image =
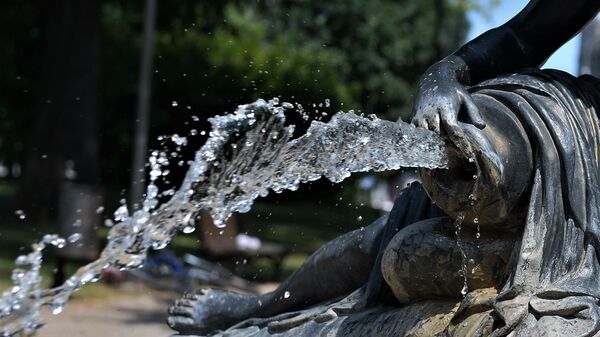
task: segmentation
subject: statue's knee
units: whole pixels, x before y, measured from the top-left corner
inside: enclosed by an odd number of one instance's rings
[[[382,266],[382,272],[386,281],[392,289],[396,297],[400,302],[404,303],[427,298],[437,298],[460,297],[464,282],[462,274],[464,260],[466,260],[466,267],[469,288],[474,289],[498,286],[503,279],[506,263],[509,257],[513,242],[512,238],[506,235],[501,235],[495,239],[496,233],[475,238],[476,233],[472,233],[467,230],[461,235],[462,247],[458,247],[452,220],[446,217],[441,217],[427,220],[414,224],[404,229],[395,236],[388,246],[383,257]],[[463,252],[467,255],[466,259],[461,256]]]
[[[385,251],[382,262],[382,272],[386,281],[392,289],[397,299],[404,304],[422,296],[437,297],[443,297],[448,293],[460,293],[460,287],[456,289],[458,285],[460,266],[456,261],[460,261],[460,255],[455,255],[454,246],[448,233],[440,232],[446,226],[441,226],[442,222],[447,223],[451,221],[446,218],[437,218],[414,224],[405,228],[394,237]]]

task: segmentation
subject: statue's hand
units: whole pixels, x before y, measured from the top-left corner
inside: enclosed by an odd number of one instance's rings
[[[465,114],[470,123],[481,129],[485,127],[485,123],[481,116],[477,107],[474,103],[472,98],[459,79],[468,75],[468,70],[464,62],[448,58],[441,61],[430,67],[422,78],[415,102],[412,122],[415,126],[425,128],[440,134],[447,134],[452,141],[459,142],[464,136],[464,131],[459,120],[459,114]],[[461,117],[461,121],[466,120]]]

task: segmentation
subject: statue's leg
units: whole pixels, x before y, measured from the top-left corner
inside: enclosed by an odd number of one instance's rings
[[[292,275],[273,292],[262,295],[243,295],[216,289],[202,290],[194,294],[190,294],[179,300],[170,308],[168,322],[170,327],[184,334],[203,334],[219,329],[223,329],[251,317],[266,317],[297,309],[349,294],[366,283],[377,257],[382,234],[387,220],[386,215],[367,227],[345,234],[333,240],[318,250]]]
[[[447,217],[439,217],[418,222],[405,228],[397,234],[386,248],[381,265],[383,275],[398,300],[402,303],[407,303],[430,298],[460,298],[464,283],[463,271],[466,271],[468,290],[499,286],[505,276],[506,268],[515,239],[515,235],[498,231],[485,231],[478,234],[477,230],[469,227],[460,228],[460,242],[456,235],[457,229],[453,220]]]

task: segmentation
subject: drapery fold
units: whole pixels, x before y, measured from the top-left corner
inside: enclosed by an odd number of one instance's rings
[[[528,210],[521,239],[517,244],[509,268],[509,274],[491,313],[497,318],[492,336],[595,336],[600,330],[600,280],[598,251],[600,251],[600,169],[599,165],[600,133],[597,111],[600,100],[600,81],[590,76],[577,78],[562,72],[551,70],[529,70],[520,73],[487,81],[471,89],[472,96],[490,98],[510,109],[525,127],[534,152],[534,176],[529,198]]]

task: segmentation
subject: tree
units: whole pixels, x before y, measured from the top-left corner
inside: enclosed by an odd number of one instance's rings
[[[349,0],[329,1],[265,0],[260,3],[260,11],[267,13],[264,20],[269,23],[270,33],[275,35],[282,31],[294,39],[294,43],[300,45],[312,45],[341,54],[349,66],[339,69],[345,83],[358,91],[359,104],[365,113],[376,113],[382,116],[395,119],[399,117],[406,119],[410,117],[414,92],[420,76],[429,65],[446,55],[463,43],[468,27],[465,14],[469,4],[462,1],[434,0],[413,1],[409,0]]]

